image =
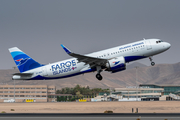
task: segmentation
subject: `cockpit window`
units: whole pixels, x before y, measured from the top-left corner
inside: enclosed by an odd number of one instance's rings
[[[156,41],[156,43],[160,43],[164,41],[161,40],[157,40],[159,41]]]

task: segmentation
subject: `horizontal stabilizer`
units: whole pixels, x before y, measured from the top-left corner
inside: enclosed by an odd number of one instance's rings
[[[32,76],[34,74],[32,73],[16,73],[12,75],[26,76]]]

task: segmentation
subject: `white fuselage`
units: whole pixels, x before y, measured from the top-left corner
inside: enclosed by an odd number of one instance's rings
[[[143,40],[136,42],[108,49],[100,51],[87,54],[84,56],[89,56],[97,58],[106,59],[110,59],[122,56],[124,57],[126,63],[140,59],[141,59],[161,53],[165,51],[170,48],[170,44],[166,42],[157,43],[157,41],[160,39],[150,39],[146,40]],[[36,80],[45,79],[52,79],[68,77],[89,72],[95,71],[95,69],[92,69],[89,64],[85,64],[84,62],[78,62],[77,58],[72,58],[70,59],[69,59],[50,64],[37,68],[24,72],[25,73],[33,73],[32,77],[30,78],[23,78],[26,79],[38,79]],[[16,79],[16,76],[13,76],[13,79]]]

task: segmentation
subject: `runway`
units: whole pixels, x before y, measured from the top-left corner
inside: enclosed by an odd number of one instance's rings
[[[0,114],[0,119],[3,120],[11,120],[9,119],[18,120],[24,120],[22,119],[31,120],[50,120],[48,119],[55,120],[60,120],[58,119],[65,120],[101,120],[117,120],[121,119],[130,120],[137,120],[138,118],[141,120],[150,120],[154,119],[161,120],[166,120],[164,119],[171,120],[179,120],[180,118],[180,113],[115,113],[111,114],[97,113],[69,113],[71,114],[67,113],[63,114],[59,113],[6,113],[4,114]]]

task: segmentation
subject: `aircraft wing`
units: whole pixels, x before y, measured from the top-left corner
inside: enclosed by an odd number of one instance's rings
[[[83,62],[90,65],[92,67],[105,65],[107,61],[107,59],[97,58],[89,56],[82,55],[71,52],[68,48],[61,44],[62,48],[66,51],[67,54],[78,59],[78,62]]]

